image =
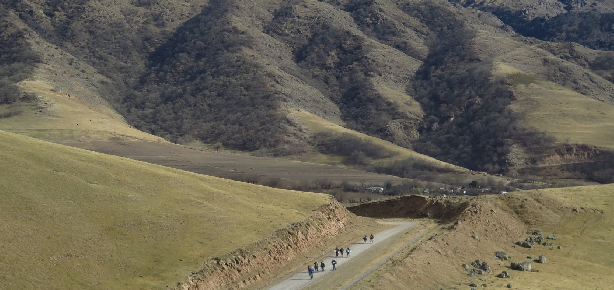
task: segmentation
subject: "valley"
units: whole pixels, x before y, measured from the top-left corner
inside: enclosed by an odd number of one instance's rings
[[[340,289],[611,289],[614,266],[612,226],[614,159],[614,3],[595,0],[490,1],[382,0],[244,0],[120,1],[10,0],[0,3],[0,253],[0,288],[13,289]],[[307,281],[305,268],[316,260],[330,262],[335,246],[356,246],[355,256],[340,263],[338,270]],[[383,238],[372,245],[361,241],[369,232]]]

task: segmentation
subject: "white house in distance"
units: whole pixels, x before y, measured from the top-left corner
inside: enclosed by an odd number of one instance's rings
[[[369,187],[364,189],[369,190],[371,190],[373,192],[377,192],[381,193],[385,190],[384,189],[383,187]]]

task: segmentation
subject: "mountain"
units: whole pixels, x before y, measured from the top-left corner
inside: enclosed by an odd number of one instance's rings
[[[295,113],[303,111],[327,122],[394,143],[444,161],[475,170],[516,175],[547,175],[542,166],[595,180],[592,176],[611,176],[611,172],[602,172],[610,163],[614,103],[612,5],[601,1],[457,1],[391,1],[387,0],[331,1],[137,1],[122,3],[102,1],[9,1],[2,5],[2,20],[21,32],[16,36],[39,60],[23,62],[31,77],[102,108],[111,107],[136,128],[181,144],[196,141],[245,151],[264,150],[270,155],[293,156],[318,151],[317,131]],[[571,168],[565,164],[607,162],[598,168]]]

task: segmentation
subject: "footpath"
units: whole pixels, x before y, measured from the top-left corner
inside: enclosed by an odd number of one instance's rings
[[[302,289],[316,284],[327,276],[333,274],[337,275],[350,270],[353,260],[361,255],[371,253],[375,251],[381,251],[386,241],[392,237],[405,231],[418,224],[417,222],[387,222],[381,221],[378,223],[387,224],[395,224],[396,226],[374,234],[375,238],[372,245],[368,238],[366,244],[362,239],[348,246],[352,249],[348,258],[344,252],[342,257],[335,257],[334,249],[330,249],[330,254],[318,261],[318,265],[322,261],[326,264],[325,271],[315,272],[312,280],[306,270],[308,265],[304,265],[304,268],[299,270],[289,278],[267,289],[270,290],[289,290]],[[389,257],[364,273],[360,273],[359,278],[343,288],[348,288],[355,283],[382,265]],[[333,259],[337,261],[337,270],[333,272],[331,262]],[[350,276],[355,276],[357,273],[346,273]],[[345,248],[349,245],[339,245]],[[411,243],[419,238],[416,238],[409,243]]]

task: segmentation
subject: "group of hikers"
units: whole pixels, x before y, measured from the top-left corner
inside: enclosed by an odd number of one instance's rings
[[[369,238],[370,239],[370,243],[373,244],[374,240],[374,236],[372,233]],[[363,238],[364,243],[368,242],[367,241],[367,236],[366,234]]]
[[[319,268],[323,272],[326,266],[324,262],[325,261],[321,261],[318,265],[318,262],[314,262],[313,266],[309,265],[307,269],[310,277],[312,279],[315,272],[319,272]],[[345,248],[341,247],[343,248],[336,247],[334,250],[336,259],[337,257],[338,259],[340,254],[342,258],[345,251],[346,256],[346,258],[349,258],[351,251],[350,247]],[[331,262],[332,268],[332,270],[336,270],[337,261],[334,258]],[[375,242],[374,241],[374,236],[372,233],[369,238],[371,243]],[[363,240],[366,244],[367,240],[367,235],[363,236]]]

